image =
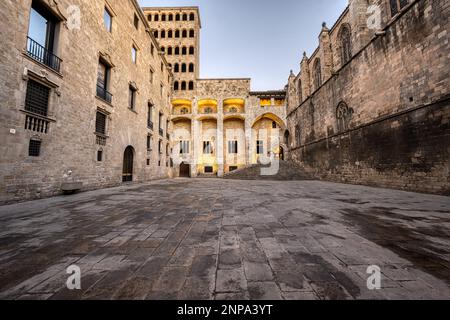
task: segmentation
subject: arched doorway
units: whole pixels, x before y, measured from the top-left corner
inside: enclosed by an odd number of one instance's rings
[[[133,181],[133,170],[134,152],[134,148],[130,146],[128,146],[125,150],[124,154],[122,178],[123,182],[129,182]]]
[[[183,161],[180,165],[180,172],[179,176],[182,177],[186,178],[190,178],[190,165],[184,162]]]
[[[279,152],[279,159],[283,161],[285,160],[285,155],[284,148],[281,146],[280,145]]]

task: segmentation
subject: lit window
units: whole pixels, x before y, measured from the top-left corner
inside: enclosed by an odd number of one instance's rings
[[[112,16],[110,12],[109,12],[107,8],[105,8],[104,13],[104,23],[105,27],[108,32],[112,32]]]
[[[136,64],[137,62],[137,50],[135,46],[132,46],[132,60],[133,64]]]

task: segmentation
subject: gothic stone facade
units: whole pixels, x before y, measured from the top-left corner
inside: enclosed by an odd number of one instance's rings
[[[319,37],[319,47],[309,58],[304,54],[299,75],[290,74],[288,89],[288,137],[291,148],[289,158],[301,164],[319,178],[342,182],[370,185],[441,194],[449,194],[450,186],[449,166],[450,138],[450,77],[449,33],[450,27],[450,4],[447,0],[391,1],[371,1],[353,0],[334,26],[330,30],[324,25]],[[378,29],[372,26],[374,13],[368,5],[377,5],[381,14],[381,23]]]
[[[0,203],[43,197],[61,193],[63,188],[79,188],[85,190],[119,185],[123,180],[142,181],[172,176],[168,151],[167,121],[170,117],[170,108],[172,73],[136,1],[132,0],[111,0],[101,1],[79,0],[18,0],[0,2],[1,19],[0,74],[2,85],[0,96],[2,102],[0,122]],[[38,23],[42,16],[55,26],[43,36],[38,28],[29,28],[29,23]],[[132,58],[132,47],[136,50],[136,63]],[[38,43],[41,36],[45,40]]]

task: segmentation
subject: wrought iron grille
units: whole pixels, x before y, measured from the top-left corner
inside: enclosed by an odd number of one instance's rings
[[[40,156],[41,141],[31,139],[29,145],[29,156],[38,157]]]
[[[48,110],[48,106],[50,90],[49,88],[33,80],[29,80],[27,86],[27,90],[25,104],[25,110],[30,111],[30,112],[44,116],[47,116]]]

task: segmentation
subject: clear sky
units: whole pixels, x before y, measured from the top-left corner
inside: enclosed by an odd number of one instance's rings
[[[309,55],[318,47],[318,38],[322,22],[326,22],[330,28],[348,4],[348,0],[139,0],[141,6],[199,6],[202,24],[200,44],[200,78],[219,78],[248,77],[252,78],[252,90],[262,90],[283,89],[292,68],[296,74],[299,70],[299,64],[304,50]]]

